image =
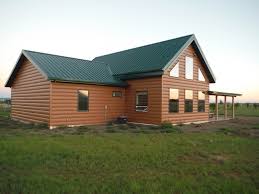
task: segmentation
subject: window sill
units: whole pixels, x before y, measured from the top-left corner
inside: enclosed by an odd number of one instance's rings
[[[148,110],[144,111],[146,110],[134,110],[137,112],[148,112]]]

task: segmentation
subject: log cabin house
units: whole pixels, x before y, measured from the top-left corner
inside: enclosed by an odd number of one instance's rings
[[[240,94],[220,93],[209,91],[209,83],[215,83],[215,77],[194,35],[190,35],[182,37],[97,57],[91,61],[43,53],[23,50],[5,86],[11,88],[11,98],[12,102],[11,115],[12,119],[36,123],[47,123],[51,128],[63,125],[67,126],[102,124],[115,119],[120,116],[126,116],[130,122],[149,124],[159,124],[165,121],[169,121],[173,123],[181,123],[203,121],[209,121],[209,95],[221,96],[231,96],[234,104],[234,97]]]

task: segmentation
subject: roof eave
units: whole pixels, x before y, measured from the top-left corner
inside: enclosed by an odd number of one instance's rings
[[[12,70],[10,74],[8,79],[7,80],[5,84],[5,87],[11,87],[12,83],[14,79],[14,77],[18,71],[19,69],[18,63],[19,63],[23,55],[23,54],[22,50],[21,52],[15,64],[15,65]]]
[[[161,70],[157,70],[155,71],[141,72],[137,73],[123,74],[115,75],[116,78],[123,80],[138,79],[152,77],[160,76],[163,75],[164,72]]]
[[[129,85],[126,83],[116,83],[106,82],[106,83],[90,81],[86,80],[87,81],[72,80],[66,79],[52,78],[47,79],[52,82],[56,82],[69,83],[86,84],[96,85],[109,86],[123,87],[127,87]]]

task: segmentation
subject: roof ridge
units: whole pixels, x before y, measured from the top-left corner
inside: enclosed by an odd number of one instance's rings
[[[65,56],[64,55],[60,55],[48,53],[43,52],[33,51],[24,49],[21,51],[30,52],[42,54],[54,56],[67,58],[79,60],[91,62],[95,62],[94,61],[85,59],[78,58]]]
[[[174,39],[170,39],[162,41],[149,44],[143,45],[144,46],[139,46],[132,48],[119,51],[103,55],[98,56],[93,59],[94,60],[100,57],[109,56],[107,55],[115,54],[123,52],[128,51],[135,49],[143,48],[144,47],[151,46],[153,45],[162,43],[170,41],[175,40],[182,38],[185,38],[189,36],[189,37],[194,36],[194,34],[191,34],[187,35],[175,38]]]

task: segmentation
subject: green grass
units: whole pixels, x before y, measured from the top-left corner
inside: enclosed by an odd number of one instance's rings
[[[0,116],[7,117],[10,115],[10,105],[5,104],[1,103],[0,104]]]
[[[239,104],[239,106],[236,106],[235,109],[235,115],[238,116],[259,116],[259,107],[256,108],[251,105],[250,104],[247,108],[246,104]],[[219,104],[219,114],[222,115],[224,114],[224,104]],[[228,105],[228,115],[231,116],[232,114],[232,107],[229,103]],[[214,108],[212,105],[211,107],[211,112],[215,111],[214,110]]]
[[[102,131],[93,130],[93,127],[80,127],[76,129],[60,129],[49,131],[45,126],[25,125],[0,116],[0,193],[103,193],[107,194],[112,193],[159,193],[163,194],[174,193],[259,193],[259,143],[258,138],[254,138],[232,134],[233,128],[223,128],[216,132],[208,132],[192,133],[188,132],[176,133],[165,133],[158,127],[143,127],[132,125],[123,125],[119,127],[115,125],[109,125]],[[253,124],[256,128],[259,124]],[[166,129],[172,128],[166,125]]]

